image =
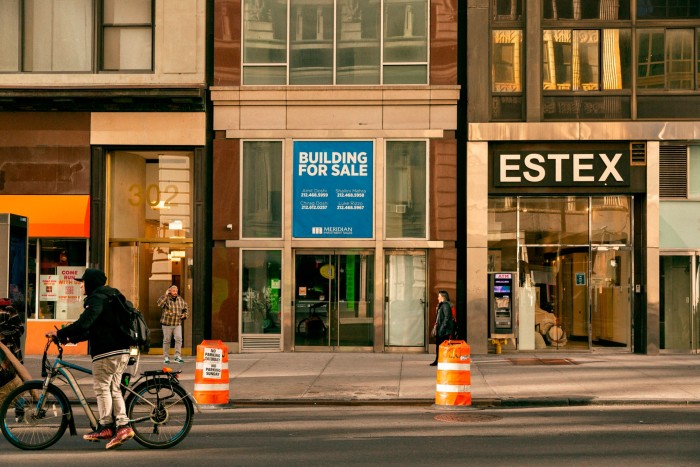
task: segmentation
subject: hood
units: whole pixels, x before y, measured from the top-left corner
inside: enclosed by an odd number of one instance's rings
[[[87,268],[81,277],[74,280],[84,282],[86,295],[89,295],[97,288],[106,284],[107,278],[104,272],[98,269]]]

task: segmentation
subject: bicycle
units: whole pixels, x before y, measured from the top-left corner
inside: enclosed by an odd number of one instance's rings
[[[12,445],[25,450],[38,450],[47,448],[56,443],[68,427],[72,436],[77,434],[72,408],[65,392],[53,382],[57,380],[68,385],[77,398],[78,404],[83,408],[92,429],[97,430],[98,421],[71,369],[92,375],[92,370],[67,361],[62,358],[63,347],[57,339],[49,338],[45,347],[42,360],[42,380],[29,380],[10,392],[0,407],[0,429],[5,437]],[[191,429],[195,407],[199,410],[195,399],[179,383],[178,376],[181,372],[168,369],[144,371],[136,381],[131,382],[131,376],[137,373],[140,356],[137,348],[132,348],[128,365],[134,369],[123,374],[121,385],[130,425],[135,433],[134,439],[144,447],[156,449],[170,448],[183,440]],[[58,354],[52,364],[47,355],[52,343],[58,348]]]

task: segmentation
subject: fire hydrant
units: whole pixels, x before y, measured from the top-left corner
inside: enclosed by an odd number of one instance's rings
[[[506,338],[493,338],[489,340],[491,341],[491,342],[495,347],[495,353],[497,354],[501,354],[502,350],[502,346],[506,345],[508,343],[508,339]]]

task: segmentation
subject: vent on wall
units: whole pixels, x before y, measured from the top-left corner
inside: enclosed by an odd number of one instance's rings
[[[249,335],[243,334],[241,342],[241,353],[252,352],[281,352],[281,337],[279,334],[275,335]]]
[[[688,147],[685,145],[660,145],[659,160],[660,164],[659,169],[659,194],[661,198],[680,199],[687,199],[688,195]]]
[[[646,166],[646,143],[642,142],[631,142],[630,145],[631,161],[631,165],[636,166]]]

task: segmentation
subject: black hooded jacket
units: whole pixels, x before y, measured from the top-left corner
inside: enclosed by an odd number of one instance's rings
[[[102,271],[91,269],[87,269],[82,278],[85,284],[86,297],[84,301],[84,311],[76,321],[57,331],[57,335],[61,342],[69,342],[74,343],[88,340],[93,361],[116,355],[129,353],[130,342],[129,337],[120,330],[118,317],[119,305],[114,297],[119,290],[105,285],[107,279]]]

